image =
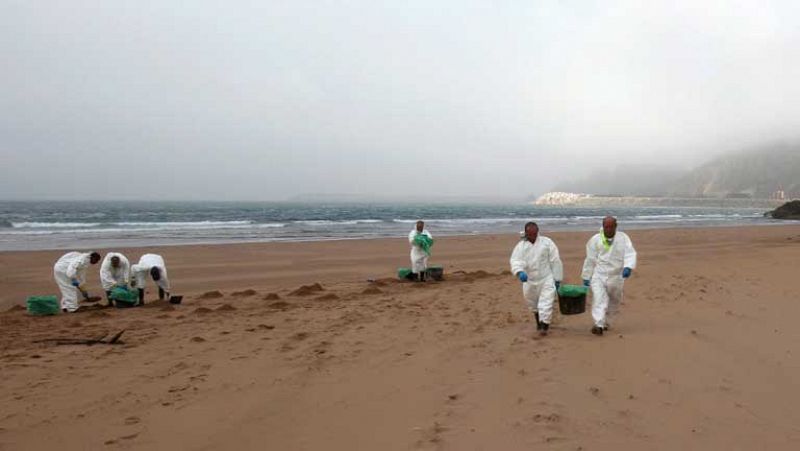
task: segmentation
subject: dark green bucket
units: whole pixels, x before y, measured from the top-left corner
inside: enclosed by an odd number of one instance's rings
[[[426,269],[427,277],[434,280],[439,281],[443,280],[444,269],[442,265],[431,265]]]
[[[586,296],[588,292],[588,288],[580,285],[561,285],[558,291],[559,311],[564,315],[571,315],[584,313],[586,308]]]
[[[408,279],[410,278],[412,273],[412,269],[410,268],[398,268],[398,270],[397,275],[399,279]]]
[[[138,290],[121,287],[116,287],[111,290],[109,297],[117,306],[122,307],[130,307],[135,306],[138,302]]]
[[[54,315],[59,313],[60,307],[57,296],[32,296],[27,298],[26,304],[28,313],[35,316],[39,316]]]

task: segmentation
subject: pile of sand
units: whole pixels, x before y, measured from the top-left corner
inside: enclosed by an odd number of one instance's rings
[[[289,293],[290,296],[309,296],[315,294],[319,292],[324,291],[324,289],[320,283],[316,283],[309,285],[304,285],[297,289]]]

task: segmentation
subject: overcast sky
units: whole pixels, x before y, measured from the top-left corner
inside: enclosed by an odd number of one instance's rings
[[[547,190],[563,177],[619,164],[695,165],[716,153],[779,139],[795,139],[800,121],[800,2],[740,1],[446,1],[170,1],[0,0],[0,177],[0,198],[282,200],[302,193],[343,193],[416,198],[427,195],[520,198]]]

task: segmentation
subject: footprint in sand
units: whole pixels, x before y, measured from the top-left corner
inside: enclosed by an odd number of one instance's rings
[[[534,423],[558,423],[562,421],[562,417],[556,413],[549,414],[535,414],[532,419]]]
[[[222,292],[215,290],[216,291],[212,291],[206,292],[197,297],[197,299],[214,299],[221,298],[224,296]]]
[[[260,324],[255,327],[251,327],[244,330],[250,332],[262,331],[267,330],[271,330],[275,328],[275,326],[267,325],[264,324]]]
[[[199,307],[193,311],[193,313],[198,314],[207,314],[212,312],[214,311],[210,309],[205,307]]]
[[[268,294],[261,299],[265,300],[279,300],[280,298],[280,296],[276,293],[270,293]]]
[[[290,303],[282,301],[272,303],[267,306],[272,309],[284,311],[288,310],[294,307],[294,305]]]
[[[315,300],[320,301],[340,300],[339,299],[341,298],[339,296],[333,293],[329,293],[322,296],[315,298]]]
[[[381,294],[384,292],[383,291],[376,287],[368,287],[361,292],[361,294],[368,295],[374,295]]]
[[[229,304],[224,304],[215,309],[217,310],[215,311],[222,312],[229,312],[234,311],[237,309],[236,308]]]
[[[140,423],[140,418],[135,416],[130,416],[132,417],[127,417],[124,422],[126,426],[127,425],[134,425]]]
[[[251,289],[246,289],[246,290],[234,292],[230,296],[237,297],[247,297],[256,295],[257,293],[255,290]]]
[[[103,443],[106,445],[110,445],[118,443],[122,440],[131,440],[135,438],[140,434],[136,433],[120,437],[116,439],[114,439],[108,440]]]
[[[448,430],[448,428],[438,422],[434,422],[434,423],[431,427],[423,429],[421,428],[413,428],[421,432],[422,432],[422,438],[416,442],[416,446],[419,448],[426,446],[428,444],[440,445],[443,440],[442,434]]]

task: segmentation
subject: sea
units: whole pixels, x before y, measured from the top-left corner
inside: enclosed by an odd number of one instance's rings
[[[778,224],[776,220],[763,217],[766,210],[751,208],[678,207],[574,207],[536,206],[527,204],[411,204],[244,202],[112,202],[108,201],[56,202],[32,202],[0,201],[0,251],[60,249],[78,249],[224,243],[311,241],[405,237],[418,219],[423,219],[433,236],[473,235],[520,232],[527,221],[536,221],[545,234],[552,231],[599,231],[603,216],[615,215],[622,230],[657,228],[739,226]]]

